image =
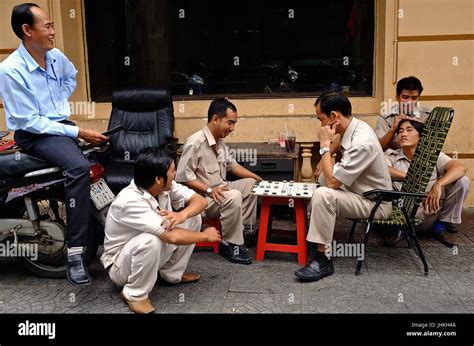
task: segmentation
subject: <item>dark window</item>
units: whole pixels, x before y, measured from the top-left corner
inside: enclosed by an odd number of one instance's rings
[[[339,89],[343,86],[350,86],[350,95],[372,95],[373,86],[374,32],[374,0],[328,0],[324,1],[292,0],[254,1],[244,0],[235,1],[161,0],[85,0],[87,37],[92,98],[99,101],[109,99],[113,88],[148,86],[169,86],[174,95],[186,95],[193,98],[207,98],[218,95],[265,97],[309,95],[330,88]]]

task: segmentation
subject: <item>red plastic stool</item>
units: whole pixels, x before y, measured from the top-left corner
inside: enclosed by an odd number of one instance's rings
[[[219,246],[219,242],[199,242],[195,244],[195,247],[211,247],[213,248],[213,252],[217,254]],[[206,224],[212,227],[215,227],[220,232],[221,228],[220,220],[216,218],[211,218],[213,219],[206,219],[202,221],[202,224]]]
[[[298,257],[298,264],[303,265],[307,264],[306,224],[306,207],[305,200],[301,198],[275,197],[276,196],[268,197],[264,196],[261,207],[260,222],[257,246],[256,259],[258,261],[263,261],[264,257],[265,251],[271,251],[282,252],[297,253]],[[293,199],[295,211],[296,211],[296,225],[297,245],[271,243],[267,243],[267,234],[271,229],[270,211],[271,205],[288,205],[290,199]],[[270,230],[268,230],[269,222],[270,220]]]

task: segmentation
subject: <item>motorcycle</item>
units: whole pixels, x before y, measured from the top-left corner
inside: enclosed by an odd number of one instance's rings
[[[66,278],[67,238],[67,230],[66,205],[64,199],[64,189],[65,173],[57,167],[53,167],[47,162],[16,150],[11,150],[0,153],[0,256],[16,257],[26,269],[35,275],[48,278]],[[103,148],[93,147],[84,142],[79,146],[90,162],[90,173],[91,183],[90,187],[91,199],[89,230],[89,241],[85,249],[84,257],[87,264],[95,257],[99,245],[103,243],[105,218],[108,207],[115,197],[108,186],[104,179],[104,166],[94,161],[95,153],[103,151]],[[3,131],[0,135],[0,141],[9,133]]]
[[[295,83],[298,79],[299,74],[295,69],[288,65],[287,66],[277,63],[273,64],[263,64],[262,66],[264,69],[267,77],[266,78],[265,93],[281,92],[290,92],[294,91]]]

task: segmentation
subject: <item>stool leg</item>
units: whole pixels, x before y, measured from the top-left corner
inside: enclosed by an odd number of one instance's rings
[[[305,205],[304,200],[300,199],[294,199],[295,204],[296,220],[297,243],[298,253],[297,252],[298,258],[298,265],[307,265],[307,254],[306,231],[306,216]]]
[[[262,202],[259,228],[257,245],[256,260],[259,261],[263,261],[264,259],[265,248],[267,236],[267,230],[269,222],[270,211],[271,205],[270,200],[264,197]]]

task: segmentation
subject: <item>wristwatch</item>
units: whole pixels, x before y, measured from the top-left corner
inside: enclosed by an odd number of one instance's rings
[[[330,152],[330,148],[328,147],[323,147],[319,149],[319,153],[322,157],[325,153]]]
[[[213,189],[210,187],[209,186],[206,190],[206,196],[209,196],[212,192]]]

